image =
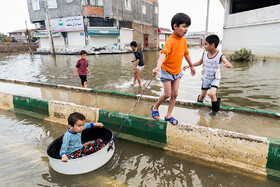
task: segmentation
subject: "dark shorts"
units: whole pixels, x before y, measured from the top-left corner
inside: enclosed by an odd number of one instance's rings
[[[81,84],[84,85],[84,82],[87,82],[87,76],[81,75],[79,75],[79,76],[81,80]]]

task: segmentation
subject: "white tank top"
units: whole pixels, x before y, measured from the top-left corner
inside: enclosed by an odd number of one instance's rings
[[[204,51],[206,52],[203,53],[203,57],[204,73],[203,79],[206,81],[213,81],[213,79],[219,79],[221,78],[220,69],[220,62],[221,58],[223,55],[224,54],[219,51],[217,53],[214,57],[210,58],[208,56],[209,52]]]

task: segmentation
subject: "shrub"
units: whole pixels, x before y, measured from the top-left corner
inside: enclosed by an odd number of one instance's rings
[[[252,54],[251,50],[244,48],[239,49],[241,50],[236,50],[231,56],[230,54],[230,59],[231,61],[244,62],[254,61],[255,60],[255,56]]]

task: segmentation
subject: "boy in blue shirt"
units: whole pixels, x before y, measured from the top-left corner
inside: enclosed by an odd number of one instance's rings
[[[220,98],[216,98],[216,93],[218,89],[221,77],[220,70],[220,63],[222,62],[224,63],[224,67],[228,68],[232,67],[231,63],[227,60],[223,53],[222,53],[216,49],[219,43],[219,37],[216,35],[209,35],[208,37],[207,35],[204,45],[205,51],[203,54],[201,59],[197,62],[192,65],[194,66],[198,66],[202,64],[203,62],[204,68],[204,72],[202,85],[201,90],[201,94],[197,97],[197,102],[203,102],[204,98],[205,98],[208,91],[210,88],[209,97],[211,98],[212,106],[212,111],[209,116],[215,116],[219,110],[220,108]],[[183,68],[184,70],[189,67],[188,65]]]
[[[69,127],[67,131],[64,135],[63,138],[63,142],[60,151],[60,155],[61,159],[64,163],[68,161],[68,159],[73,159],[82,157],[97,151],[101,149],[106,146],[105,145],[100,138],[94,141],[87,142],[83,145],[81,139],[81,134],[84,129],[94,127],[103,127],[103,123],[85,123],[85,117],[83,114],[76,112],[73,113],[68,116],[68,125]]]

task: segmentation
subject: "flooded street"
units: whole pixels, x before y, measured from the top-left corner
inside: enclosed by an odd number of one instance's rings
[[[54,171],[49,165],[46,153],[47,146],[56,138],[65,132],[67,128],[65,125],[55,124],[0,109],[0,122],[1,126],[0,137],[1,141],[0,146],[1,151],[0,154],[0,176],[1,186],[99,186],[186,186],[190,187],[205,186],[244,186],[267,187],[275,187],[280,185],[276,181],[262,177],[241,174],[235,169],[220,168],[207,166],[212,164],[196,160],[189,160],[185,156],[147,146],[116,139],[116,151],[112,159],[106,165],[95,171],[86,174],[73,176],[65,176]]]
[[[236,62],[232,62],[234,68],[228,69],[221,67],[222,77],[220,87],[216,95],[222,98],[221,105],[226,106],[241,107],[255,109],[259,109],[277,112],[280,112],[280,78],[279,74],[280,70],[280,59],[269,59],[266,61],[259,60],[255,62],[248,62],[242,63]],[[58,55],[54,57],[47,55],[13,54],[0,54],[0,78],[15,79],[27,81],[50,83],[74,86],[80,86],[80,79],[74,77],[74,73],[76,62],[80,57],[77,55]],[[133,82],[133,65],[130,61],[134,59],[134,55],[132,54],[88,56],[89,68],[93,76],[88,78],[88,87],[97,89],[137,94],[142,92],[140,88],[128,86]],[[202,73],[202,66],[196,67],[196,74],[193,78],[187,69],[181,80],[178,99],[189,100],[195,101],[200,92]],[[144,52],[145,67],[141,74],[141,78],[144,85],[146,85],[152,77],[151,72],[156,65],[159,51],[151,51],[149,52]],[[146,95],[159,96],[163,93],[163,86],[158,76],[151,84],[150,89],[145,93]],[[200,48],[190,48],[190,55],[193,62],[198,61],[204,51]],[[206,102],[210,103],[210,98],[206,97]]]
[[[187,156],[151,147],[117,139],[116,144],[116,152],[112,158],[106,165],[95,171],[83,175],[67,176],[55,172],[49,165],[49,161],[46,152],[47,146],[55,139],[65,133],[67,126],[53,123],[0,109],[0,122],[1,126],[0,137],[0,158],[0,180],[2,186],[177,186],[186,186],[190,187],[205,186],[241,186],[270,187],[279,186],[279,182],[272,179],[241,172],[233,168],[226,168],[202,161],[188,158]],[[261,60],[255,62],[245,63],[232,62],[234,68],[228,69],[221,67],[222,78],[218,95],[222,100],[222,105],[280,112],[280,59],[269,59],[265,62]],[[47,55],[13,54],[0,54],[0,78],[74,86],[80,87],[80,79],[74,77],[75,65],[80,56],[72,55],[58,55],[54,57]],[[222,111],[214,118],[209,118],[209,108],[190,108],[181,106],[173,108],[178,120],[189,124],[193,124],[270,138],[274,140],[280,140],[280,120],[268,117]],[[88,56],[90,70],[93,76],[88,78],[88,87],[97,89],[135,94],[139,94],[142,90],[136,86],[129,87],[133,80],[133,54],[122,54],[120,55],[110,55]],[[57,100],[119,112],[128,113],[135,103],[135,99],[127,98],[125,103],[116,96],[104,96],[51,88],[30,86],[0,82],[0,92],[4,92],[49,100]],[[191,77],[188,69],[181,80],[178,99],[195,101],[200,92],[202,73],[202,65],[195,68],[197,72],[196,76]],[[152,70],[156,65],[159,52],[155,51],[144,52],[145,67],[141,74],[141,78],[145,87],[152,77]],[[150,117],[149,107],[154,103],[150,101],[140,101],[132,114]],[[158,76],[144,95],[159,96],[163,93],[163,87]],[[203,50],[199,48],[190,48],[190,54],[194,63],[201,57]],[[164,113],[168,107],[164,103],[158,112]],[[205,102],[209,103],[211,98],[207,97]]]

